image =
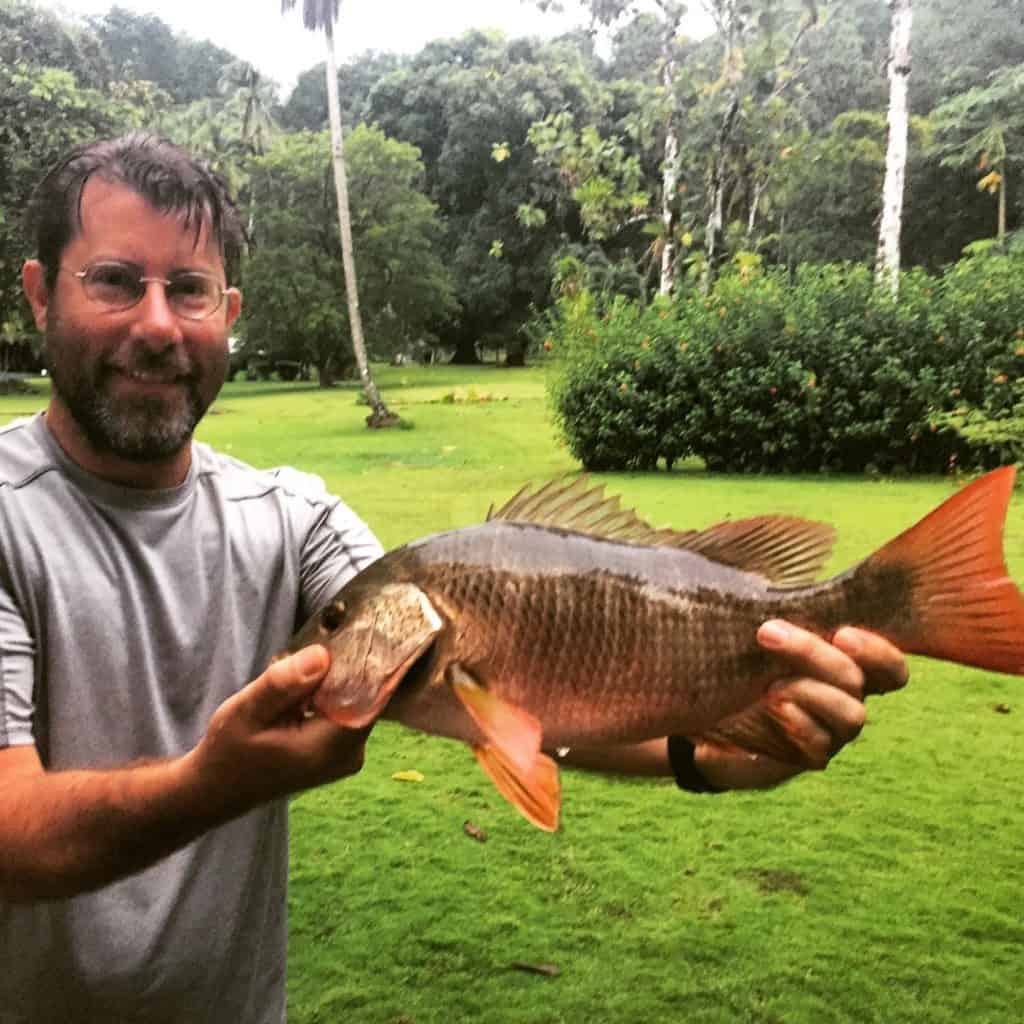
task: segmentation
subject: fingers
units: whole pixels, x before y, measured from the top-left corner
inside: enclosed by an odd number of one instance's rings
[[[366,742],[373,728],[373,724],[360,729],[349,729],[341,727],[322,717],[314,717],[303,722],[291,740],[295,755],[305,760],[310,768],[316,771],[319,777],[318,781],[329,781],[345,777],[359,772],[364,764]]]
[[[808,631],[779,620],[771,620],[760,628],[758,638],[762,645],[784,658],[791,666],[794,678],[778,687],[777,706],[785,716],[790,730],[798,737],[813,761],[823,764],[859,735],[865,723],[864,697],[868,693],[893,689],[905,682],[907,674],[905,662],[900,652],[881,637],[863,630],[847,627],[838,632],[839,643],[832,643]]]
[[[863,703],[854,696],[835,686],[813,679],[800,679],[777,688],[777,700],[791,732],[798,736],[813,760],[823,764],[840,749],[859,735],[865,723],[866,715]]]
[[[903,687],[909,679],[909,668],[904,656],[900,650],[884,638],[869,631],[852,627],[843,627],[836,632],[832,642],[858,664],[864,676],[864,694],[883,694]]]
[[[787,733],[796,740],[811,764],[822,766],[860,733],[865,723],[864,696],[897,690],[907,682],[909,671],[903,654],[884,638],[860,628],[842,627],[831,642],[807,630],[781,620],[770,620],[760,627],[757,638],[762,647],[781,658],[788,666],[787,680],[772,687],[772,712],[784,720]],[[799,773],[800,769],[737,748],[723,749],[703,741],[696,746],[695,760],[700,770],[717,788],[761,788],[777,784]]]
[[[769,620],[760,627],[757,636],[758,641],[762,646],[784,658],[791,666],[793,676],[817,680],[838,688],[858,699],[863,699],[865,676],[857,662],[847,653],[815,634],[781,620]]]
[[[311,696],[323,678],[330,664],[330,657],[327,649],[320,645],[312,645],[272,663],[265,672],[239,694],[243,712],[253,724],[268,725],[287,715],[298,711],[305,700]]]

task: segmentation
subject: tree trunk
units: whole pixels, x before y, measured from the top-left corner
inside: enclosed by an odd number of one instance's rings
[[[739,96],[734,94],[726,111],[719,134],[717,150],[712,171],[710,212],[705,235],[705,263],[701,285],[702,294],[709,294],[714,277],[721,237],[724,229],[724,203],[727,148],[733,125],[739,109]]]
[[[889,62],[890,93],[888,119],[888,143],[882,212],[876,260],[876,279],[879,284],[887,284],[894,298],[898,295],[900,260],[900,240],[908,141],[908,81],[911,68],[910,51],[912,16],[912,0],[888,0],[892,16]]]
[[[675,240],[677,195],[679,174],[679,153],[680,149],[677,124],[677,105],[675,97],[675,75],[676,67],[674,57],[675,36],[678,29],[678,16],[667,26],[664,42],[662,80],[669,102],[669,107],[662,173],[662,210],[663,232],[659,291],[660,295],[669,296],[674,288],[676,251]]]
[[[343,260],[345,290],[347,295],[352,345],[362,384],[371,412],[366,421],[369,427],[382,427],[396,424],[399,418],[387,409],[372,379],[363,335],[352,241],[341,119],[332,25],[328,22],[324,29],[327,47],[326,74],[334,178],[336,191]]]
[[[748,217],[746,236],[748,243],[752,239],[756,225],[760,201],[763,193],[767,186],[767,180],[762,181],[755,181],[751,201]]]
[[[1006,193],[1006,161],[1004,161],[1004,166],[1001,170],[1001,176],[999,184],[998,205],[998,209],[997,236],[1000,247],[1005,247],[1006,221],[1007,212]]]
[[[676,222],[675,206],[679,172],[679,142],[675,124],[670,122],[665,142],[662,194],[663,244],[662,248],[659,293],[664,296],[671,295],[674,286],[675,274],[675,243],[674,239]]]

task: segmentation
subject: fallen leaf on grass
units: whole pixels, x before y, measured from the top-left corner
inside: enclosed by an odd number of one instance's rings
[[[556,965],[549,963],[532,963],[515,961],[508,966],[513,969],[529,973],[537,974],[548,977],[556,977],[560,975],[560,970]]]
[[[414,770],[398,771],[392,774],[391,778],[396,781],[409,782],[414,782],[418,783],[424,781],[424,775],[418,771]]]
[[[485,831],[468,820],[466,820],[463,826],[463,830],[466,835],[481,843],[487,842],[487,835]]]

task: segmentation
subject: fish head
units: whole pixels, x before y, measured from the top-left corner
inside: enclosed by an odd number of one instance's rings
[[[412,665],[424,654],[443,627],[443,621],[424,592],[413,584],[404,582],[347,586],[338,596],[310,619],[294,638],[291,649],[320,643],[331,652],[331,665],[313,700],[314,707],[326,717],[346,727],[362,728],[377,718]]]

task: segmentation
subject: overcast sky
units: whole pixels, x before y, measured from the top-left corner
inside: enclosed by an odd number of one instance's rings
[[[413,54],[432,39],[458,35],[470,28],[499,28],[510,36],[532,35],[553,36],[582,20],[578,7],[570,0],[565,5],[573,14],[540,13],[532,3],[521,0],[343,0],[336,42],[339,61],[369,49]],[[120,6],[142,13],[154,13],[175,29],[198,39],[206,38],[248,61],[289,89],[299,72],[323,60],[323,39],[302,29],[300,11],[294,11],[286,18],[280,14],[280,0],[118,0]],[[111,0],[35,0],[52,7],[80,14],[102,14],[113,5]],[[697,16],[687,27],[692,34],[700,34],[706,20]]]

